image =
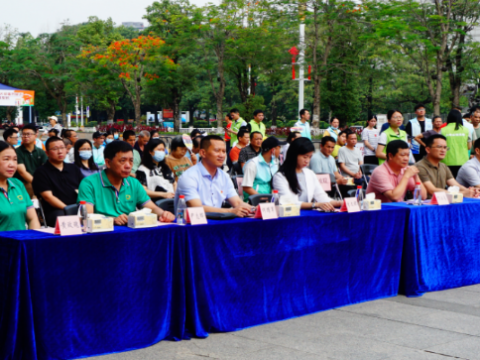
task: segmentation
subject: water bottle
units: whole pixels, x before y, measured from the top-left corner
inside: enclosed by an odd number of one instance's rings
[[[273,194],[271,202],[274,203],[277,213],[278,216],[279,214],[279,197],[278,190],[273,190]]]
[[[422,205],[421,185],[421,183],[420,182],[416,182],[416,184],[414,192],[413,205]]]
[[[81,201],[79,207],[78,212],[78,216],[79,216],[82,229],[82,231],[86,232],[86,222],[88,218],[88,213],[86,203],[86,201]]]
[[[186,211],[187,207],[184,195],[180,195],[179,198],[177,205],[176,218],[176,223],[179,225],[185,225],[186,223]]]
[[[360,186],[357,186],[356,194],[356,198],[360,209],[363,210],[363,202],[364,198],[363,193],[362,186],[358,185]]]

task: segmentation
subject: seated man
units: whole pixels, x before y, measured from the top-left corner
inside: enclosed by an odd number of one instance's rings
[[[347,141],[345,146],[340,149],[338,153],[338,162],[341,170],[344,175],[348,175],[354,179],[355,184],[359,185],[363,185],[363,176],[360,167],[363,163],[363,156],[359,149],[358,150],[355,146],[357,142],[357,136],[355,132],[347,133]]]
[[[458,186],[462,194],[466,197],[477,197],[477,192],[474,188],[468,189],[458,183],[454,178],[448,166],[441,162],[445,157],[448,150],[446,137],[440,134],[437,135],[432,135],[425,140],[427,156],[426,156],[415,165],[419,170],[419,175],[427,190],[429,199],[436,192],[446,192],[446,186]]]
[[[334,138],[329,136],[326,136],[322,138],[320,145],[320,152],[315,152],[310,161],[309,168],[317,174],[323,173],[334,174],[336,181],[339,185],[347,185],[347,179],[342,176],[339,172],[335,164],[335,160],[331,154],[332,154],[335,148],[336,142]]]
[[[67,205],[76,204],[77,200],[77,191],[83,176],[79,167],[74,164],[64,163],[64,160],[67,154],[66,147],[62,139],[58,137],[50,137],[46,143],[46,153],[48,157],[48,161],[37,169],[34,174],[33,181],[33,189],[36,196],[42,199],[42,204],[48,226],[53,227],[56,225],[56,220],[57,216],[65,216],[64,209]]]
[[[239,198],[230,178],[225,172],[220,169],[222,167],[226,157],[226,145],[224,140],[219,136],[215,135],[211,135],[202,138],[200,152],[201,160],[194,166],[190,168],[180,177],[175,195],[175,209],[180,195],[184,195],[188,207],[198,207],[203,206],[205,212],[213,212],[232,213],[240,217],[247,216],[250,212],[251,206],[245,203]],[[222,208],[223,202],[226,200],[234,207],[229,209]]]
[[[187,152],[187,148],[183,141],[182,136],[177,136],[172,140],[171,145],[171,150],[170,154],[166,157],[165,162],[170,169],[174,175],[176,181],[178,181],[178,178],[189,168],[193,165],[190,159],[185,156]]]
[[[472,152],[473,158],[466,162],[460,169],[457,176],[457,182],[461,185],[465,187],[473,187],[480,188],[480,139],[478,139],[474,142],[473,153]],[[477,114],[473,115],[476,116]]]
[[[278,139],[274,137],[270,137],[262,142],[262,154],[248,161],[245,165],[243,170],[244,176],[242,185],[243,189],[244,201],[247,202],[250,195],[263,194],[271,194],[272,190],[272,179],[278,170],[278,166],[274,159],[279,157],[281,149],[281,145]]]
[[[74,146],[78,138],[76,131],[72,130],[66,130],[64,133],[64,139],[66,139],[70,141],[72,145],[72,146],[69,150],[66,157],[65,162],[70,163],[74,163],[75,159],[74,158]]]
[[[243,167],[247,161],[256,157],[261,153],[261,146],[263,139],[263,135],[259,132],[251,132],[250,135],[250,145],[249,145],[240,150],[238,161],[243,169]]]
[[[248,146],[250,139],[250,134],[248,130],[249,129],[244,127],[239,129],[239,131],[237,135],[238,141],[236,145],[232,148],[229,154],[230,160],[233,162],[237,162],[239,158],[240,152],[241,150],[247,146]]]
[[[402,140],[394,140],[387,144],[386,151],[387,160],[373,171],[367,189],[366,193],[375,193],[375,197],[383,202],[399,202],[404,200],[407,190],[414,191],[417,182],[421,182],[418,175],[419,171],[415,166],[408,166],[410,154],[409,144]],[[421,184],[422,199],[427,199],[427,193],[424,184]]]
[[[18,132],[18,131],[13,128],[8,128],[8,129],[4,131],[3,135],[4,141],[8,143],[14,147],[15,148],[19,147],[17,146],[19,137]]]
[[[36,170],[47,161],[47,156],[43,150],[36,147],[36,126],[33,124],[27,124],[22,129],[22,136],[23,142],[16,150],[18,166],[15,176],[21,180],[22,180],[30,196],[34,196],[33,187],[32,189],[33,176]]]
[[[86,200],[88,213],[97,213],[116,218],[114,219],[115,225],[126,225],[128,222],[128,214],[135,211],[137,207],[140,208],[145,207],[151,209],[153,213],[158,215],[160,221],[165,222],[171,222],[175,219],[174,215],[157,207],[151,200],[143,187],[137,179],[130,177],[131,171],[133,164],[133,149],[131,145],[123,141],[114,141],[106,146],[104,154],[106,169],[103,171],[85,178],[80,185],[78,197],[78,202]]]

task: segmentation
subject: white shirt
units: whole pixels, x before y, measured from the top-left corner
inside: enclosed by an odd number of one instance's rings
[[[313,171],[307,168],[303,168],[302,171],[305,177],[306,189],[301,189],[299,194],[295,194],[290,188],[289,184],[287,180],[283,174],[279,172],[273,177],[273,189],[278,190],[280,196],[293,196],[297,197],[296,204],[300,205],[303,202],[310,202],[317,201],[315,202],[325,203],[333,200],[326,194],[324,190]],[[299,199],[305,199],[308,201],[302,201]]]
[[[74,163],[74,148],[72,145],[72,147],[65,158],[64,162],[69,163]]]
[[[376,156],[375,151],[377,147],[378,146],[379,138],[380,137],[379,132],[381,130],[375,129],[371,130],[367,128],[366,128],[362,131],[362,135],[361,137],[363,141],[368,141],[371,146],[375,149],[374,151],[370,150],[368,147],[364,146],[364,152],[365,156]]]

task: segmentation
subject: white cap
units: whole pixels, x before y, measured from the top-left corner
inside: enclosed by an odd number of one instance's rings
[[[47,118],[50,119],[48,120],[52,119],[56,121],[57,122],[58,122],[58,118],[55,116],[51,116]]]

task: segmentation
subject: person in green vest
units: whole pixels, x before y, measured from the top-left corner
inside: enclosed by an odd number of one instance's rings
[[[398,110],[390,110],[387,114],[387,119],[390,126],[385,131],[381,133],[376,151],[376,156],[379,160],[379,165],[382,165],[386,160],[386,147],[388,143],[394,140],[402,140],[408,143],[407,133],[403,130],[400,129],[400,127],[403,123],[403,114]]]
[[[250,133],[255,132],[259,132],[262,134],[263,138],[265,138],[266,132],[266,127],[264,123],[263,122],[264,116],[264,112],[261,110],[255,110],[253,114],[254,118],[254,119],[249,122],[248,127],[250,131]]]
[[[442,162],[449,167],[449,168],[456,179],[460,167],[469,160],[469,150],[472,145],[472,140],[469,129],[463,125],[463,121],[461,113],[458,110],[452,109],[447,117],[447,126],[441,129],[441,134],[446,137],[448,150],[446,155]]]
[[[17,155],[13,147],[9,144],[5,142],[0,142],[0,189],[2,193],[0,196],[0,231],[26,230],[26,222],[29,229],[40,229],[40,224],[35,209],[28,193],[24,185],[21,180],[12,178],[17,170]]]
[[[226,132],[230,134],[230,144],[231,148],[233,148],[238,140],[237,135],[241,127],[244,126],[246,127],[247,125],[246,121],[242,118],[240,117],[240,113],[238,109],[235,108],[229,111],[232,118],[232,124],[230,129],[226,129]]]

